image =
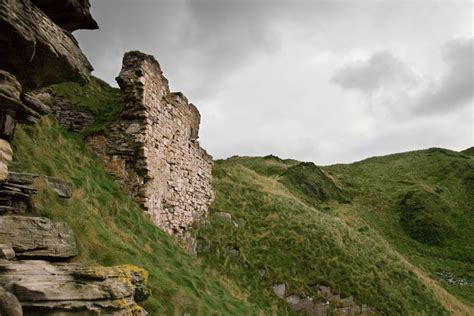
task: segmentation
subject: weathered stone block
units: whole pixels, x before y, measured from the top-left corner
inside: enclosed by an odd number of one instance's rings
[[[16,297],[12,294],[4,289],[4,288],[0,286],[0,315],[11,316],[22,316],[23,314],[22,309],[20,303]]]
[[[12,245],[17,257],[22,258],[48,258],[55,259],[68,258],[77,255],[76,243],[73,232],[67,224],[62,222],[52,222],[48,219],[43,217],[11,216],[0,216],[0,243]]]
[[[72,35],[55,24],[38,8],[29,1],[9,0],[0,0],[0,7],[0,62],[0,68],[14,74],[23,87],[30,89],[64,81],[71,81],[86,82],[92,68],[89,62],[79,49],[76,41]]]
[[[45,179],[48,185],[57,193],[59,197],[66,198],[71,198],[73,193],[74,188],[72,183],[67,181],[62,180],[58,178],[50,177],[45,177]]]
[[[34,180],[38,177],[38,175],[30,173],[22,172],[14,172],[10,171],[9,176],[9,182],[10,182],[27,185],[28,184],[32,184]]]
[[[89,0],[30,0],[46,14],[47,14],[50,19],[63,28],[71,32],[78,29],[98,29],[97,22],[92,17],[89,9],[90,5]]]
[[[272,287],[272,289],[276,295],[280,298],[284,298],[285,296],[286,289],[286,285],[284,283],[280,283],[278,284],[274,284]]]
[[[5,182],[8,178],[8,165],[10,161],[11,163],[12,157],[12,150],[10,144],[6,141],[2,139],[0,139],[0,183]]]
[[[11,141],[12,141],[16,126],[16,123],[12,116],[12,115],[4,113],[0,113],[0,138],[10,142]]]
[[[32,93],[22,93],[21,98],[22,102],[31,109],[40,115],[45,115],[51,112],[51,109],[46,105]]]
[[[147,276],[145,271],[133,266],[119,266],[111,267],[87,266],[77,263],[50,263],[42,260],[10,261],[0,260],[0,285],[17,297],[27,315],[33,312],[37,315],[51,315],[56,313],[63,315],[146,315],[146,312],[136,303],[148,297],[148,291],[145,284]]]
[[[10,245],[2,244],[0,244],[0,259],[3,259],[10,260],[15,258],[15,253],[13,249]]]

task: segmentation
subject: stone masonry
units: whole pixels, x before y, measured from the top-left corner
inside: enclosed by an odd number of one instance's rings
[[[109,126],[108,136],[93,136],[88,139],[89,143],[104,160],[107,166],[141,206],[156,225],[182,240],[189,238],[187,230],[195,220],[207,217],[208,205],[214,200],[211,185],[212,157],[199,145],[198,138],[200,115],[196,107],[189,102],[181,93],[170,93],[167,79],[163,75],[159,64],[154,57],[138,52],[130,52],[124,55],[122,70],[117,80],[123,94],[125,105],[120,120]]]

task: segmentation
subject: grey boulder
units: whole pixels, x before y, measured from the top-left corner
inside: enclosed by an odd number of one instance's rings
[[[77,251],[76,244],[73,232],[67,224],[62,222],[53,222],[46,218],[42,217],[12,216],[0,216],[0,243],[11,245],[15,252],[17,258],[41,258],[60,259],[69,258],[77,255]]]
[[[146,315],[146,312],[136,303],[145,299],[148,295],[148,291],[145,285],[146,277],[145,271],[133,266],[116,266],[112,267],[88,266],[78,263],[51,263],[40,260],[12,261],[0,260],[0,285],[13,294],[20,302],[26,314],[33,312],[40,315]]]

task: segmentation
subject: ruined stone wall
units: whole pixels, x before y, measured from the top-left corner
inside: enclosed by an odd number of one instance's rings
[[[158,62],[151,56],[138,52],[130,52],[124,56],[123,67],[117,80],[120,86],[126,104],[120,120],[109,127],[108,136],[94,136],[89,139],[89,143],[102,157],[118,179],[151,218],[153,222],[170,234],[176,235],[182,239],[186,237],[186,231],[196,219],[205,217],[213,196],[211,184],[212,157],[199,145],[198,138],[200,115],[197,109],[180,93],[170,93],[167,79],[163,75]]]

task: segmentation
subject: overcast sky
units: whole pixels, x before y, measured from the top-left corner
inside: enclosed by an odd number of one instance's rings
[[[474,145],[474,74],[473,2],[447,1],[321,1],[169,0],[91,0],[93,13],[101,30],[75,32],[82,48],[96,69],[94,74],[114,85],[124,51],[137,50],[154,55],[160,63],[173,91],[181,91],[199,108],[202,117],[199,142],[215,158],[224,158],[234,155],[275,155],[323,164],[350,162],[372,156],[431,147],[440,147],[461,150]]]

